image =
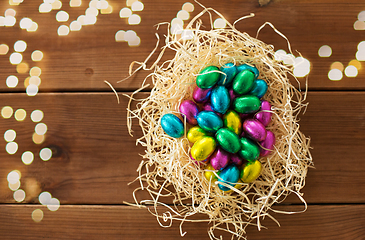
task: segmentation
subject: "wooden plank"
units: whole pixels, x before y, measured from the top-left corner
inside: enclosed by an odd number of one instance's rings
[[[0,231],[3,239],[39,239],[52,237],[58,239],[144,239],[179,239],[179,222],[174,222],[172,228],[163,228],[159,226],[155,218],[144,209],[140,209],[123,206],[78,206],[73,205],[63,206],[56,212],[50,212],[46,207],[35,205],[0,205]],[[248,227],[248,239],[285,239],[296,240],[319,239],[327,240],[342,239],[362,239],[365,234],[364,222],[365,218],[365,205],[356,205],[330,206],[310,206],[305,213],[290,215],[274,214],[282,227],[278,227],[271,219],[264,219],[263,224],[268,228],[259,232],[255,227]],[[183,239],[210,239],[207,235],[208,223],[185,223],[182,230],[187,232]],[[41,209],[44,214],[43,220],[37,223],[32,220],[31,215],[35,209]],[[301,210],[295,206],[283,206],[280,210],[293,211]],[[231,239],[225,233],[223,239]]]
[[[40,3],[36,1],[28,1],[13,7],[17,12],[17,22],[15,27],[0,27],[0,43],[4,43],[10,46],[9,54],[0,57],[1,72],[0,79],[5,79],[10,75],[15,74],[19,79],[20,83],[15,89],[7,88],[4,80],[0,85],[0,91],[24,91],[23,83],[28,74],[16,74],[16,67],[9,63],[9,57],[13,50],[13,44],[19,39],[27,41],[28,47],[24,54],[24,62],[28,63],[30,67],[39,66],[42,70],[40,91],[60,91],[67,90],[76,91],[97,89],[109,90],[108,86],[104,84],[102,80],[109,80],[118,90],[129,90],[138,88],[146,73],[141,73],[130,79],[120,84],[115,83],[127,76],[129,64],[135,60],[140,61],[144,60],[154,47],[156,42],[154,35],[155,31],[154,25],[161,22],[169,22],[174,18],[185,1],[162,1],[144,0],[144,11],[138,13],[142,20],[140,25],[128,25],[125,19],[119,19],[119,10],[126,6],[124,1],[109,1],[115,10],[109,15],[103,15],[99,14],[97,23],[93,26],[85,26],[78,32],[72,32],[67,36],[57,36],[57,29],[62,23],[58,23],[55,19],[56,11],[39,14],[38,9]],[[221,12],[231,22],[252,12],[257,16],[240,22],[236,26],[238,30],[244,31],[255,37],[258,28],[264,23],[268,21],[289,38],[293,49],[300,51],[302,55],[310,60],[312,64],[312,70],[309,76],[309,88],[314,89],[365,89],[364,71],[360,70],[357,78],[353,79],[344,77],[342,81],[330,81],[327,76],[331,63],[339,60],[346,67],[350,60],[355,58],[357,44],[363,40],[362,32],[354,30],[353,25],[359,12],[364,8],[364,3],[353,0],[344,2],[339,0],[333,1],[323,0],[314,2],[305,0],[295,1],[288,0],[272,1],[264,7],[260,7],[257,0],[243,1],[216,1],[202,0],[201,3],[208,7],[212,7]],[[141,45],[137,47],[128,47],[126,42],[115,42],[114,35],[119,30],[134,30],[141,39]],[[274,45],[276,49],[282,48],[288,50],[286,41],[268,27],[259,34],[259,39]],[[79,16],[83,14],[88,5],[85,1],[80,8],[69,8],[68,1],[64,1],[62,9],[70,14],[68,25]],[[19,28],[18,24],[22,17],[29,17],[40,26],[36,32],[28,32]],[[318,49],[325,44],[330,45],[333,51],[332,57],[327,58],[320,58],[317,53]],[[40,62],[32,62],[30,58],[31,52],[37,49],[44,52],[44,59]],[[0,12],[4,12],[9,6],[5,0],[0,6]],[[192,16],[203,10],[195,2],[195,9]],[[160,33],[165,33],[166,28],[162,28]],[[209,24],[206,20],[204,25],[208,28]],[[166,58],[171,58],[172,54],[168,54]]]
[[[24,94],[8,94],[0,95],[1,102],[16,109],[23,108],[27,111],[27,118],[22,122],[18,122],[13,118],[1,120],[0,133],[13,128],[17,133],[16,141],[19,146],[18,152],[11,156],[5,152],[6,141],[0,141],[0,203],[14,203],[13,193],[8,187],[7,174],[16,168],[22,172],[21,189],[26,190],[27,197],[24,202],[31,203],[38,203],[37,195],[42,191],[48,191],[60,200],[62,204],[120,204],[124,201],[133,201],[132,192],[139,184],[126,185],[137,177],[136,170],[141,160],[139,154],[143,152],[143,148],[134,144],[136,139],[128,135],[126,124],[126,116],[127,98],[120,95],[122,104],[118,105],[115,96],[111,93],[67,93],[39,94],[32,99]],[[361,103],[365,101],[365,92],[309,92],[308,98],[309,104],[306,114],[301,117],[301,130],[312,139],[313,154],[315,169],[310,169],[306,181],[306,186],[303,190],[305,199],[310,203],[365,203],[364,194],[359,190],[365,188],[365,165],[363,164],[365,127],[363,123],[365,114]],[[33,143],[32,136],[36,124],[29,119],[31,112],[37,108],[45,112],[42,122],[48,125],[45,142],[38,145]],[[52,147],[58,153],[47,162],[40,160],[39,153],[43,147]],[[33,163],[27,166],[22,163],[21,156],[24,151],[32,151],[35,156]],[[294,197],[287,200],[287,203],[298,202]],[[138,131],[137,122],[134,122],[134,130]],[[145,97],[147,93],[142,93],[139,97]],[[38,183],[39,187],[35,187],[34,181]]]

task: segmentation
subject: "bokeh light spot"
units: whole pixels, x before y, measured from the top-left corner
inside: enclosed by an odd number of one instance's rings
[[[184,20],[188,20],[190,17],[189,11],[188,13],[186,10],[180,10],[177,14],[177,18]]]
[[[6,144],[6,152],[11,155],[15,154],[17,152],[18,148],[18,144],[15,142],[10,142]]]
[[[21,184],[20,181],[15,182],[17,183],[10,183],[9,181],[8,185],[9,189],[13,191],[14,191],[18,190]]]
[[[27,151],[23,153],[21,157],[22,162],[26,165],[30,165],[33,161],[34,159],[34,155],[31,151]]]
[[[127,18],[131,16],[132,15],[132,11],[128,8],[122,8],[119,13],[120,18]]]
[[[30,115],[32,121],[35,122],[39,122],[43,119],[44,115],[43,111],[39,110],[35,110],[31,113],[31,117]]]
[[[9,49],[8,45],[4,44],[0,44],[0,55],[6,55],[8,53]]]
[[[59,36],[64,36],[68,35],[70,31],[69,27],[65,25],[60,25],[57,31],[57,32]]]
[[[333,62],[331,65],[330,69],[337,69],[341,71],[341,73],[344,69],[344,65],[340,62],[336,61],[338,62]]]
[[[42,13],[49,13],[52,9],[52,5],[49,3],[42,3],[39,7],[39,12]]]
[[[56,20],[59,22],[64,22],[68,21],[69,17],[69,14],[67,12],[63,11],[59,11],[56,15]]]
[[[274,59],[278,61],[284,61],[286,59],[286,55],[287,55],[286,51],[282,49],[280,49],[276,51],[274,55]]]
[[[38,87],[41,83],[41,81],[40,77],[36,76],[31,76],[29,80],[29,84],[31,85],[32,84]]]
[[[183,4],[182,9],[188,12],[190,12],[194,11],[194,5],[192,3],[188,2],[187,2]]]
[[[31,55],[31,59],[36,62],[39,61],[41,61],[43,58],[43,52],[39,50],[34,50],[36,51],[33,51]]]
[[[358,69],[356,70],[360,70],[362,66],[361,63],[362,62],[360,62],[355,59],[354,59],[350,61],[349,64],[350,65],[354,66]]]
[[[43,205],[45,205],[50,204],[51,198],[52,200],[52,196],[49,192],[45,191],[46,192],[42,192],[38,197],[39,202]]]
[[[359,20],[355,22],[353,26],[354,30],[365,30],[365,22],[363,21],[359,21]]]
[[[134,2],[139,1],[137,0],[127,0],[126,3],[127,6],[130,7],[132,6]]]
[[[40,68],[36,66],[34,67],[32,67],[29,72],[30,76],[38,76],[38,78],[41,74],[42,73],[41,68]]]
[[[33,133],[32,139],[35,144],[40,144],[44,142],[45,138],[45,136],[43,135],[38,135],[37,133]]]
[[[39,135],[44,135],[47,131],[47,125],[43,123],[38,123],[35,127],[35,133],[37,133]]]
[[[356,77],[358,74],[358,69],[354,66],[350,65],[346,67],[344,72],[347,77]]]
[[[12,116],[13,112],[13,108],[9,106],[4,106],[1,111],[1,114],[3,118],[8,119]]]
[[[26,89],[26,94],[29,96],[33,96],[37,95],[38,91],[38,86],[33,84],[30,84],[30,80],[29,79],[29,84]]]
[[[18,84],[18,78],[16,76],[12,75],[11,75],[7,77],[6,82],[7,87],[11,88],[15,88]]]
[[[84,25],[92,25],[96,23],[97,19],[97,17],[93,15],[86,15],[84,19]]]
[[[116,32],[115,36],[115,40],[116,42],[120,42],[125,41],[124,34],[125,36],[125,31],[121,30],[117,31],[119,32]]]
[[[213,27],[216,29],[221,29],[226,27],[226,22],[225,20],[221,18],[217,18],[214,22]]]
[[[51,5],[53,10],[56,10],[61,9],[62,6],[62,2],[59,0],[54,1]]]
[[[22,202],[25,198],[26,195],[24,190],[20,189],[16,191],[15,191],[13,195],[15,201],[20,202]]]
[[[14,65],[21,63],[23,59],[23,57],[21,53],[19,53],[15,52],[17,53],[12,53],[9,58],[10,63]]]
[[[82,27],[81,23],[78,22],[78,21],[75,21],[71,22],[70,26],[70,30],[73,31],[80,31]]]
[[[98,9],[94,7],[90,7],[86,9],[85,14],[87,16],[96,16],[94,17],[98,16],[99,11],[98,10]]]
[[[4,138],[6,142],[10,142],[14,141],[16,137],[16,132],[12,129],[7,130],[4,134]]]
[[[14,170],[10,172],[9,173],[7,176],[7,181],[12,184],[13,184],[17,183],[20,179],[21,178],[21,174],[18,170]]]
[[[80,0],[71,0],[69,3],[70,7],[80,7],[82,3],[82,1]]]
[[[332,55],[332,51],[331,47],[327,45],[324,45],[320,47],[318,51],[318,55],[321,57],[330,57]]]
[[[136,25],[140,24],[141,20],[141,17],[140,16],[136,14],[132,14],[128,19],[128,24],[131,25]]]
[[[43,148],[42,150],[41,148],[40,154],[39,152],[40,157],[43,161],[47,161],[51,159],[52,155],[52,150],[49,148]]]
[[[143,3],[139,1],[135,1],[131,6],[132,11],[143,11],[144,7],[144,4]]]
[[[343,74],[342,71],[341,71],[338,69],[331,69],[328,74],[328,78],[333,81],[338,81],[342,79],[343,78]]]
[[[101,14],[111,14],[113,11],[113,7],[111,5],[107,5],[109,6],[105,9],[102,9],[100,10]]]
[[[14,116],[17,121],[23,121],[26,117],[26,111],[23,109],[17,109],[15,112]]]
[[[57,211],[59,209],[60,205],[60,201],[57,198],[53,198],[49,201],[51,202],[47,205],[47,208],[51,211]]]
[[[22,63],[18,64],[16,68],[17,72],[21,74],[26,73],[27,73],[29,69],[29,65],[26,63]]]
[[[29,32],[33,32],[37,31],[38,27],[38,24],[36,22],[32,22],[32,26],[26,30]]]
[[[365,21],[365,11],[360,11],[362,12],[359,12],[358,16],[358,20],[361,21]]]
[[[32,213],[32,215],[31,216],[34,222],[41,222],[43,218],[44,215],[42,210],[40,209],[35,209]]]
[[[5,10],[4,16],[6,17],[9,16],[15,17],[16,15],[16,11],[14,9],[8,8],[10,9]]]
[[[17,52],[23,52],[25,51],[27,47],[27,43],[26,42],[22,40],[19,40],[15,42],[14,46],[14,50]]]
[[[30,18],[25,17],[24,19],[23,17],[19,23],[21,29],[27,29],[31,27],[33,22]]]
[[[6,16],[4,19],[4,26],[10,27],[14,26],[16,22],[16,18],[12,16]]]

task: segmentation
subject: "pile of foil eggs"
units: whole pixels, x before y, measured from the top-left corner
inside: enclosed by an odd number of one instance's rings
[[[196,86],[193,93],[192,100],[184,100],[180,105],[181,117],[186,118],[187,126],[191,125],[187,132],[187,138],[191,142],[190,157],[205,169],[205,177],[209,180],[218,181],[218,186],[223,192],[231,189],[219,183],[223,182],[238,189],[244,183],[250,183],[257,179],[261,172],[262,166],[258,159],[268,155],[274,147],[275,141],[275,135],[265,128],[271,120],[271,106],[269,102],[261,99],[267,91],[268,85],[264,80],[258,79],[259,73],[258,68],[246,64],[238,65],[227,63],[220,68],[213,66],[208,66],[201,71],[196,78]],[[184,134],[184,125],[180,118],[171,112],[162,116],[160,123],[165,133],[174,138],[181,138]]]

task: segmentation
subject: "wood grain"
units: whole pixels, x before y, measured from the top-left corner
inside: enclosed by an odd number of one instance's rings
[[[68,12],[70,16],[69,21],[65,23],[58,23],[55,19],[56,11],[40,14],[38,8],[40,3],[36,1],[26,1],[20,5],[12,7],[17,11],[17,24],[13,27],[0,27],[0,43],[4,43],[10,46],[9,54],[0,57],[0,66],[4,66],[0,72],[0,79],[5,80],[9,75],[14,74],[19,77],[20,83],[15,89],[8,89],[4,80],[0,85],[0,91],[24,91],[23,81],[29,75],[16,73],[16,67],[9,63],[9,57],[13,50],[12,46],[16,40],[22,39],[28,43],[28,47],[24,54],[24,62],[28,63],[30,67],[39,66],[42,70],[40,91],[68,91],[111,90],[103,81],[107,80],[112,83],[120,90],[132,90],[138,88],[141,81],[147,73],[140,73],[125,82],[117,84],[118,81],[128,76],[128,68],[130,63],[135,60],[140,61],[144,60],[155,46],[155,24],[162,22],[170,22],[176,15],[185,1],[161,1],[147,0],[143,1],[145,8],[140,14],[142,21],[140,25],[128,25],[125,19],[119,19],[119,10],[126,6],[124,1],[109,1],[114,8],[114,12],[109,15],[99,15],[97,23],[93,26],[85,26],[78,32],[72,32],[67,36],[57,36],[57,28],[62,24],[68,25],[87,9],[86,1],[80,8],[70,8],[67,1],[63,1],[62,9]],[[208,7],[212,7],[219,11],[231,22],[245,15],[255,13],[256,17],[239,22],[236,26],[238,30],[247,32],[252,36],[256,36],[257,29],[266,22],[271,22],[280,31],[288,37],[294,51],[298,51],[312,62],[312,70],[309,76],[309,89],[365,89],[364,68],[360,70],[357,78],[353,79],[345,77],[339,82],[330,81],[327,76],[331,63],[339,60],[346,67],[349,61],[355,58],[357,44],[364,39],[361,31],[355,31],[353,25],[359,12],[365,7],[364,3],[354,0],[344,2],[339,0],[334,1],[324,0],[314,2],[305,0],[295,1],[288,0],[272,1],[262,8],[257,0],[243,1],[238,0],[222,1],[201,0],[202,4]],[[141,45],[137,47],[128,47],[127,43],[115,42],[114,35],[119,30],[135,30],[141,39]],[[286,41],[267,26],[259,35],[259,39],[274,45],[276,49],[284,49],[288,50]],[[28,32],[20,29],[18,24],[22,17],[29,17],[39,25],[39,29],[35,32]],[[317,53],[318,49],[325,44],[330,45],[333,51],[332,57],[327,58],[320,58]],[[37,49],[44,52],[44,59],[37,63],[30,60],[30,53]],[[0,6],[0,12],[4,12],[9,7],[6,0]],[[197,3],[192,17],[202,10]],[[205,15],[204,20],[204,26],[209,30],[209,24]],[[161,27],[161,34],[166,33],[166,28]],[[168,53],[166,59],[171,58],[173,53]]]
[[[3,239],[41,239],[46,238],[69,239],[119,239],[132,240],[167,239],[180,239],[179,228],[179,223],[175,221],[171,228],[163,228],[159,226],[155,218],[147,210],[123,206],[63,206],[56,212],[49,211],[46,207],[37,205],[2,205],[0,207],[0,231]],[[361,240],[365,234],[365,209],[364,205],[324,206],[315,206],[309,206],[306,213],[291,215],[273,214],[282,226],[278,227],[271,219],[264,219],[263,224],[269,229],[264,229],[259,232],[255,227],[248,227],[247,232],[248,239],[297,240],[319,239],[324,240]],[[199,239],[203,240],[209,239],[207,235],[208,223],[185,223],[182,230],[187,232],[183,239]],[[32,221],[31,214],[36,209],[42,209],[44,216],[43,220],[37,223]],[[296,211],[301,209],[296,206],[282,206],[279,210]],[[230,239],[226,233],[223,239]],[[217,232],[218,236],[223,233]]]
[[[24,94],[8,94],[0,95],[1,102],[16,109],[23,108],[27,111],[28,115],[24,122],[18,122],[14,119],[1,119],[0,132],[4,132],[8,129],[14,129],[17,133],[16,142],[20,145],[17,154],[10,155],[4,150],[0,151],[0,203],[14,203],[12,192],[8,187],[6,177],[11,170],[18,169],[22,172],[21,188],[25,188],[27,195],[25,202],[38,203],[37,197],[40,191],[48,191],[60,200],[62,204],[120,204],[124,201],[133,201],[132,192],[138,185],[127,186],[137,175],[136,170],[141,159],[139,154],[143,152],[143,148],[134,144],[136,139],[128,135],[126,124],[126,110],[128,98],[121,95],[121,104],[117,104],[115,95],[108,93],[48,93],[40,94],[33,98],[28,97]],[[365,197],[361,190],[365,188],[365,182],[363,158],[365,151],[363,145],[365,133],[365,110],[360,103],[365,101],[365,94],[361,92],[313,92],[308,95],[309,106],[305,115],[301,116],[301,130],[312,139],[312,153],[316,169],[310,169],[306,181],[306,186],[303,190],[305,199],[310,203],[365,203]],[[45,142],[39,145],[34,144],[31,137],[34,131],[35,124],[30,120],[29,115],[36,108],[44,111],[44,122],[48,127]],[[50,147],[56,151],[55,156],[47,162],[40,160],[39,151],[44,147]],[[32,165],[26,166],[21,162],[21,154],[25,151],[31,151],[36,155]],[[295,203],[299,201],[293,197],[288,199],[286,203]],[[5,149],[6,143],[3,139],[0,143],[0,149]],[[134,129],[138,135],[138,124],[134,121]],[[39,187],[34,190],[34,179]],[[144,97],[149,93],[143,93],[138,97]]]

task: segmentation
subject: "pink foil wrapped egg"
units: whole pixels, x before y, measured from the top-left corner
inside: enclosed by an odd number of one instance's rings
[[[180,106],[179,110],[183,117],[185,116],[188,123],[193,125],[197,125],[197,122],[196,117],[199,112],[199,109],[197,105],[194,101],[190,100],[184,100],[180,105]]]
[[[274,148],[275,140],[275,136],[271,131],[267,130],[266,136],[265,140],[261,141],[260,144],[261,145],[260,150],[260,156],[262,157],[266,156],[271,153]]]
[[[210,95],[212,90],[212,88],[204,89],[197,87],[196,86],[193,92],[193,97],[194,101],[198,103],[202,103],[208,101],[210,99]]]
[[[230,154],[222,149],[221,148],[217,148],[215,151],[209,158],[210,163],[215,170],[221,170],[225,168],[228,164],[230,159]]]
[[[263,141],[266,137],[266,130],[264,125],[259,121],[255,119],[246,119],[243,124],[243,130],[248,137],[258,142],[259,142]]]
[[[262,101],[260,111],[253,117],[256,119],[261,122],[264,126],[266,126],[270,123],[272,114],[271,112],[266,112],[271,110],[271,104],[267,101],[263,100],[265,101]]]

